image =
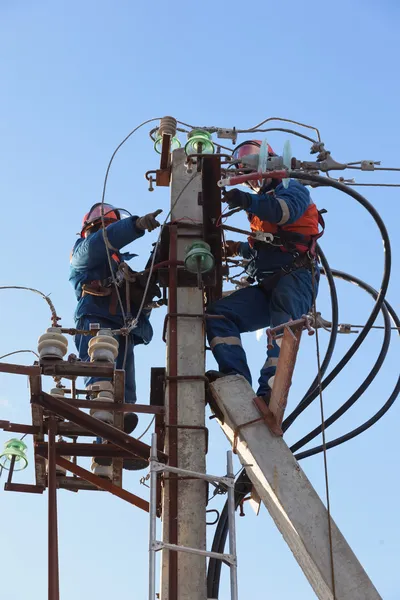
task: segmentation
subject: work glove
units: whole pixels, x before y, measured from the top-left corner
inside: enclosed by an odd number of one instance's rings
[[[234,189],[227,191],[222,200],[228,204],[230,210],[236,208],[240,208],[246,210],[250,207],[252,199],[250,194],[235,188]]]
[[[137,218],[135,225],[137,229],[142,230],[152,231],[161,225],[156,218],[159,214],[163,212],[162,209],[158,209],[158,210],[152,213],[146,214],[145,216]]]
[[[241,242],[237,241],[227,240],[224,246],[225,256],[230,257],[240,256],[240,250]]]

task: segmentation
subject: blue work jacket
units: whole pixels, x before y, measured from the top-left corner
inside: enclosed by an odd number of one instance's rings
[[[93,323],[96,317],[103,317],[114,323],[118,329],[124,325],[120,307],[117,302],[115,314],[110,314],[110,296],[96,296],[89,294],[82,295],[82,284],[94,281],[105,281],[111,274],[102,229],[85,237],[77,240],[72,251],[70,265],[70,274],[69,279],[74,289],[78,302],[74,316],[76,322],[83,317],[93,317]],[[118,262],[130,260],[136,254],[120,253],[121,249],[130,243],[144,235],[144,231],[136,228],[135,224],[138,217],[134,216],[110,224],[107,228],[107,232],[110,254],[115,256],[117,260],[112,259],[113,272],[117,272]],[[149,319],[149,311],[144,311],[141,315],[137,326],[133,331],[135,344],[140,343],[149,343],[154,335]],[[131,305],[130,309],[133,317],[136,316],[138,307]],[[121,296],[125,306],[124,292]]]

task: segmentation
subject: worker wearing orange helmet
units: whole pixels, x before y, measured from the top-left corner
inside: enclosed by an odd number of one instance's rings
[[[122,253],[121,249],[144,235],[145,231],[151,231],[160,226],[157,217],[161,210],[150,213],[142,217],[133,216],[127,211],[108,204],[96,203],[84,217],[80,236],[72,250],[70,266],[70,281],[74,288],[78,302],[75,312],[76,329],[81,330],[89,330],[91,324],[99,324],[101,328],[120,329],[126,325],[113,281],[118,280],[120,284],[120,294],[125,314],[135,318],[143,297],[143,289],[130,287],[130,302],[128,307],[127,302],[128,297],[124,292],[125,283],[121,277],[121,266],[137,255],[128,253]],[[147,344],[152,340],[153,332],[149,319],[150,310],[142,310],[136,326],[128,336],[118,336],[119,352],[115,366],[120,369],[125,363],[125,403],[136,403],[136,394],[134,356],[134,345]],[[86,335],[76,335],[75,341],[81,361],[89,361],[88,346],[90,337]],[[136,427],[138,420],[135,413],[125,413],[124,420],[125,433],[131,433]],[[145,304],[152,300],[151,294],[160,295],[157,286],[150,285]],[[128,468],[141,468],[140,461],[125,461],[124,466]],[[105,379],[92,377],[85,380],[88,391],[93,383]],[[106,242],[104,238],[103,224],[106,229]]]
[[[225,247],[227,256],[241,256],[246,260],[247,286],[216,302],[207,309],[209,315],[218,315],[224,318],[207,320],[207,334],[209,343],[220,370],[208,372],[210,380],[232,374],[241,374],[252,384],[252,380],[245,353],[241,343],[241,334],[271,326],[275,327],[289,321],[300,318],[309,311],[318,289],[319,273],[315,255],[316,240],[320,237],[319,225],[323,226],[323,220],[306,187],[296,180],[291,180],[286,188],[280,179],[265,179],[261,190],[255,180],[248,184],[256,194],[235,188],[227,192],[224,197],[230,209],[243,209],[247,214],[252,234],[247,242],[227,241]],[[264,398],[268,405],[279,356],[279,346],[275,341],[273,347],[268,349],[267,358],[261,370],[257,395]],[[234,151],[233,158],[237,167],[245,174],[256,171],[257,156],[260,152],[261,141],[251,140],[239,145]],[[270,157],[276,156],[269,146],[268,153]]]

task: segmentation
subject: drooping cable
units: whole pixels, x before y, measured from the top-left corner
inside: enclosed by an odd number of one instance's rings
[[[9,289],[14,289],[30,291],[41,296],[47,303],[50,309],[52,317],[51,321],[53,327],[57,327],[60,319],[57,315],[56,310],[49,296],[38,290],[37,289],[23,286],[0,286],[0,290]]]
[[[347,433],[331,441],[327,442],[326,447],[328,449],[335,447],[352,439],[364,432],[381,419],[391,407],[398,396],[400,392],[400,376],[389,398],[377,412],[373,416],[358,427]],[[379,293],[367,283],[353,276],[341,271],[332,270],[335,277],[348,281],[357,285],[372,295]],[[322,447],[318,446],[295,455],[296,460],[301,460],[317,454],[322,451]],[[400,333],[400,320],[396,313],[390,304],[385,299],[385,307]]]
[[[391,249],[389,237],[385,226],[379,214],[373,206],[360,194],[356,191],[334,180],[311,174],[307,174],[289,171],[289,177],[297,179],[307,179],[323,185],[333,187],[343,192],[352,197],[364,207],[370,214],[378,226],[382,239],[384,251],[384,269],[379,293],[374,306],[368,319],[365,327],[347,352],[329,374],[322,382],[322,389],[326,388],[342,370],[364,341],[379,312],[384,301],[389,282],[391,266]],[[286,431],[298,416],[308,407],[318,394],[318,391],[314,391],[307,395],[284,421],[282,425],[283,431]]]
[[[380,352],[375,363],[367,376],[362,383],[346,402],[327,419],[324,424],[324,430],[334,423],[351,408],[367,389],[379,372],[387,355],[390,343],[391,336],[390,319],[388,311],[384,302],[381,308],[385,325],[385,333]],[[321,433],[322,429],[321,424],[297,442],[290,448],[293,453],[301,448]],[[373,290],[372,297],[376,300],[378,294],[377,290]]]
[[[20,353],[30,353],[34,354],[37,358],[39,358],[39,354],[38,354],[34,351],[27,349],[22,349],[24,350],[19,350],[10,352],[1,356],[0,355],[0,360],[1,360],[12,355],[14,355]]]

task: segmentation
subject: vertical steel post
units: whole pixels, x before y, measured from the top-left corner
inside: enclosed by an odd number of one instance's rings
[[[234,561],[230,566],[230,576],[231,596],[231,600],[238,600],[237,564],[236,539],[235,507],[234,490],[234,486],[228,488],[228,511],[229,533],[229,554],[234,557]],[[227,451],[227,474],[234,484],[234,477],[233,466],[232,451]]]
[[[59,600],[59,581],[58,558],[58,543],[57,520],[57,504],[56,459],[56,419],[52,414],[49,418],[48,429],[48,596],[49,600]]]
[[[150,513],[149,536],[149,600],[155,600],[155,588],[156,566],[156,552],[154,548],[154,543],[156,539],[157,500],[157,473],[154,469],[154,462],[157,461],[157,434],[153,432],[152,437],[150,460]]]

